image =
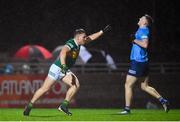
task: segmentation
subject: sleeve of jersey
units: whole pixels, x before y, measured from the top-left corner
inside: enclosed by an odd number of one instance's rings
[[[69,42],[64,45],[67,46],[70,50],[74,48],[74,45],[71,43]]]

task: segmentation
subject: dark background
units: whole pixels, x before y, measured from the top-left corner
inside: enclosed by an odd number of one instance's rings
[[[108,52],[112,55],[116,62],[128,61],[131,44],[130,41],[130,35],[136,31],[138,18],[145,14],[151,15],[154,19],[154,24],[152,30],[152,38],[150,46],[151,61],[156,62],[180,62],[180,45],[179,41],[180,27],[178,13],[178,3],[174,1],[168,0],[98,0],[93,0],[89,1],[83,0],[17,0],[0,0],[0,52],[9,55],[7,56],[12,56],[17,49],[26,44],[39,44],[45,47],[51,51],[57,46],[64,44],[64,42],[72,36],[72,32],[77,28],[84,28],[88,34],[98,31],[108,24],[112,24],[112,31],[108,33],[104,36],[91,44],[85,45],[89,48],[93,48],[106,50]]]

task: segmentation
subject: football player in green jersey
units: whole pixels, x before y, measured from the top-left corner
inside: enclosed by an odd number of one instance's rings
[[[80,86],[80,84],[77,77],[70,71],[70,68],[74,65],[77,58],[79,54],[80,48],[80,46],[90,42],[98,38],[106,32],[110,30],[112,26],[108,25],[105,28],[95,33],[88,36],[87,37],[86,33],[84,29],[79,29],[75,30],[74,34],[74,38],[67,41],[61,51],[59,55],[59,57],[51,66],[49,70],[49,72],[43,84],[35,93],[33,97],[29,103],[25,106],[25,109],[23,113],[26,117],[27,116],[29,115],[34,103],[43,95],[48,91],[50,90],[50,89],[56,82],[61,81],[68,85],[69,87],[68,92],[67,90],[66,96],[64,100],[60,105],[58,109],[58,110],[62,111],[68,115],[70,115],[71,117],[72,113],[68,111],[68,105],[71,100],[78,90]]]

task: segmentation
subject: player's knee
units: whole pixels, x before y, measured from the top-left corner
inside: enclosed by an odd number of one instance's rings
[[[72,80],[72,85],[75,86],[75,87],[77,91],[80,87],[80,84],[78,79],[74,77],[74,80]]]
[[[78,83],[75,85],[74,86],[77,92],[79,90],[80,86],[80,84]]]
[[[80,84],[78,84],[76,86],[78,90],[80,88]]]

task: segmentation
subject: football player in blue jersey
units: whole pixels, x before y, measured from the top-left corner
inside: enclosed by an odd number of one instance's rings
[[[130,109],[133,93],[132,89],[136,81],[139,80],[141,84],[141,89],[159,100],[163,107],[166,112],[170,111],[169,110],[169,104],[168,100],[164,99],[153,87],[149,86],[148,81],[149,83],[148,69],[149,71],[148,64],[148,54],[147,49],[149,44],[150,38],[150,32],[149,28],[152,23],[152,17],[148,15],[145,15],[140,18],[139,17],[138,25],[139,27],[135,34],[135,39],[133,40],[131,52],[130,57],[130,67],[128,73],[126,77],[125,88],[125,106],[124,111],[120,112],[120,114],[128,114],[130,113]]]

